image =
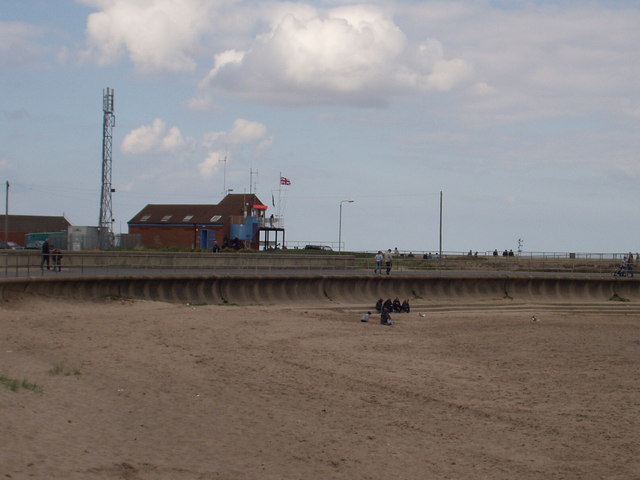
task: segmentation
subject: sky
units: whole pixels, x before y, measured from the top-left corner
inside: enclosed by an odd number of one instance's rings
[[[522,250],[526,252],[637,252],[640,235],[640,2],[619,0],[545,1],[351,1],[131,0],[0,0],[0,181],[8,185],[8,212],[23,215],[63,215],[74,225],[98,225],[100,213],[104,88],[114,88],[115,119],[112,159],[114,233],[127,233],[127,222],[147,204],[216,204],[230,188],[235,193],[256,193],[272,214],[282,217],[289,247],[312,243],[336,246],[340,237],[345,250],[465,251]],[[280,175],[289,179],[292,185],[280,186]]]

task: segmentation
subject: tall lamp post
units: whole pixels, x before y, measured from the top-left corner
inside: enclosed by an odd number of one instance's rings
[[[339,226],[339,234],[338,251],[341,252],[341,238],[342,218],[342,207],[344,203],[352,203],[355,201],[353,200],[344,200],[340,201],[340,205]]]
[[[9,203],[9,188],[10,186],[9,181],[6,181],[6,192],[5,215],[5,222],[4,227],[5,237],[4,239],[5,243],[5,247],[8,248],[9,244],[8,245],[9,240],[8,225]]]

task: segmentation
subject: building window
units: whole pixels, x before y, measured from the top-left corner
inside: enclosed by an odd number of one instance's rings
[[[193,215],[188,215],[183,218],[183,222],[187,222],[190,221],[193,217]]]
[[[166,215],[160,220],[163,222],[168,222],[169,219],[171,219],[172,215]]]
[[[217,215],[213,216],[209,221],[214,223],[219,221],[222,217],[221,215]]]
[[[143,215],[145,216],[141,217],[140,221],[143,222],[145,222],[152,216],[148,215]]]

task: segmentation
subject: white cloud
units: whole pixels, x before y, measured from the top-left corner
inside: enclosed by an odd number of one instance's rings
[[[473,96],[471,103],[465,103],[466,114],[485,124],[490,120],[545,118],[599,111],[622,113],[622,99],[637,98],[639,85],[635,80],[640,74],[636,45],[640,43],[640,12],[636,9],[608,7],[601,2],[586,3],[568,2],[560,6],[534,2],[507,9],[491,8],[471,2],[453,4],[424,2],[412,4],[400,4],[396,18],[409,37],[428,32],[444,44],[454,57],[463,58],[473,66],[473,86],[468,90]]]
[[[131,131],[124,139],[121,145],[121,149],[124,153],[135,154],[145,154],[174,153],[182,151],[191,146],[192,140],[184,136],[177,127],[167,128],[166,124],[163,120],[156,118],[151,125],[143,125]]]
[[[242,52],[234,50],[228,50],[221,53],[215,55],[214,60],[214,67],[211,71],[209,75],[212,76],[216,76],[225,66],[232,65],[241,65],[242,62],[245,56],[245,52]]]
[[[631,98],[638,93],[636,79],[640,73],[635,47],[640,41],[640,13],[635,9],[619,9],[596,3],[569,2],[560,6],[530,2],[509,8],[488,7],[485,2],[377,2],[348,5],[346,1],[318,2],[251,2],[234,0],[79,0],[98,9],[88,17],[86,33],[91,52],[104,65],[127,55],[140,71],[199,71],[203,61],[214,61],[200,86],[257,102],[284,104],[347,104],[363,106],[386,105],[393,97],[460,91],[470,93],[469,116],[497,113],[496,119],[532,118],[558,115],[595,108],[621,109],[621,97]],[[203,95],[187,101],[188,109],[202,111],[217,107],[210,97]],[[633,116],[638,107],[623,107]],[[343,6],[322,8],[330,4]]]
[[[244,144],[257,142],[264,139],[267,134],[267,130],[266,126],[260,123],[242,119],[238,119],[234,121],[233,127],[228,136],[230,143],[235,144]]]
[[[212,50],[223,50],[239,44],[243,45],[264,10],[269,10],[269,5],[256,2],[243,2],[239,0],[76,0],[98,10],[88,16],[86,28],[86,40],[88,48],[85,55],[103,65],[115,63],[123,56],[127,56],[138,70],[145,72],[169,71],[174,72],[191,71],[195,69],[199,57]]]
[[[267,127],[264,124],[244,119],[236,119],[231,129],[226,131],[209,132],[203,135],[202,145],[210,150],[205,160],[198,165],[199,172],[206,177],[212,176],[218,169],[220,163],[224,158],[231,159],[232,157],[227,158],[228,152],[237,152],[247,147],[253,148],[260,153],[270,148],[273,142],[273,137],[268,135]]]
[[[182,150],[186,146],[187,142],[185,138],[177,127],[174,126],[169,129],[167,133],[162,139],[162,151],[169,152]]]
[[[202,84],[251,98],[271,101],[323,103],[349,102],[361,104],[381,104],[390,95],[406,92],[427,91],[447,91],[466,81],[472,70],[468,62],[460,58],[446,59],[441,43],[432,40],[422,45],[413,46],[385,9],[361,5],[336,8],[323,12],[295,5],[282,4],[272,19],[269,31],[257,37],[247,50],[230,49],[215,55],[215,64]]]
[[[201,175],[206,178],[209,178],[215,174],[224,160],[226,155],[224,151],[211,151],[207,156],[198,166],[198,170]]]
[[[175,0],[115,0],[109,1],[86,1],[102,10],[89,15],[87,23],[87,35],[90,49],[100,64],[108,64],[113,62],[126,52],[138,69],[145,71],[161,70],[176,71],[193,70],[196,65],[193,55],[199,44],[201,36],[211,30],[214,17],[211,3],[204,0],[179,1]]]
[[[208,147],[217,146],[226,146],[231,145],[240,146],[254,144],[264,144],[264,142],[271,142],[266,126],[262,123],[250,121],[245,119],[236,119],[231,130],[219,132],[209,132],[204,135],[203,144]]]
[[[328,9],[315,8],[312,4],[277,2],[250,3],[234,0],[82,0],[99,10],[87,17],[87,41],[91,55],[102,65],[111,64],[126,54],[140,71],[195,71],[203,52],[210,51],[215,63],[201,85],[238,95],[257,101],[291,104],[309,103],[313,104],[344,103],[373,106],[385,104],[392,96],[434,91],[445,92],[456,88],[470,79],[473,69],[468,59],[447,56],[439,40],[409,39],[393,18],[391,9],[368,5],[349,5]],[[191,110],[207,110],[212,105],[201,97],[188,101]]]
[[[273,144],[273,137],[269,136],[267,128],[264,124],[244,119],[236,119],[231,129],[227,131],[208,132],[203,135],[201,142],[185,136],[177,126],[169,127],[163,119],[155,118],[151,124],[138,127],[127,134],[121,144],[121,151],[127,154],[147,154],[151,155],[178,154],[194,150],[207,151],[205,159],[197,165],[198,172],[205,177],[210,177],[218,171],[219,164],[226,156],[249,147],[257,152],[263,152]]]

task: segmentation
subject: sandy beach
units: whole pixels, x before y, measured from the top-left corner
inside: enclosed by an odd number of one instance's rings
[[[415,306],[411,314],[396,314],[393,327],[381,326],[375,314],[369,324],[358,321],[366,306],[338,304],[222,306],[177,304],[132,300],[70,301],[25,297],[4,302],[0,310],[0,374],[7,379],[26,379],[34,388],[0,388],[0,478],[73,479],[640,479],[640,316],[637,308],[610,303],[556,304],[518,304],[499,302]]]

